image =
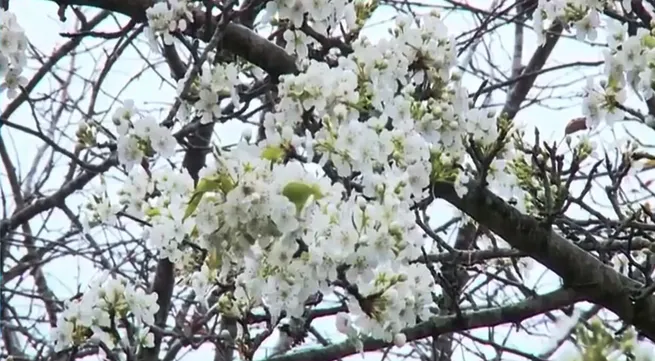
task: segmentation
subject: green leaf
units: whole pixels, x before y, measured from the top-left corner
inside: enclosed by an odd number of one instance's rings
[[[282,194],[286,197],[295,205],[298,212],[300,212],[306,203],[310,196],[314,196],[315,199],[319,199],[323,197],[323,196],[318,185],[299,182],[289,182],[282,190]]]
[[[161,215],[161,212],[156,208],[149,208],[146,212],[146,216],[150,218],[155,217]]]
[[[655,37],[654,37],[651,35],[647,35],[642,38],[642,44],[649,48],[655,48]]]
[[[188,218],[197,208],[201,200],[205,193],[210,192],[222,191],[225,194],[232,190],[236,186],[229,175],[218,175],[200,179],[185,211],[184,219]]]
[[[261,158],[274,162],[281,162],[284,157],[286,153],[286,151],[280,146],[269,146],[265,147],[261,154]]]

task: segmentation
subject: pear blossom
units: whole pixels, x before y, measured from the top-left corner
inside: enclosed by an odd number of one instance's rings
[[[126,280],[118,278],[109,278],[102,282],[95,284],[79,299],[66,302],[64,311],[59,315],[57,326],[52,332],[52,336],[55,341],[55,350],[62,350],[70,346],[79,345],[85,340],[76,335],[82,334],[85,329],[91,332],[91,339],[102,342],[111,350],[117,349],[120,343],[129,344],[128,340],[116,340],[114,335],[121,335],[115,329],[112,335],[108,332],[112,325],[117,324],[116,317],[124,317],[132,314],[141,319],[143,323],[137,328],[138,333],[137,346],[152,347],[152,341],[154,336],[146,325],[154,323],[154,315],[158,309],[156,294],[149,294],[140,289],[128,285]]]
[[[173,34],[177,31],[183,32],[187,29],[188,23],[194,19],[191,13],[186,0],[169,0],[171,1],[158,2],[146,10],[146,16],[148,20],[148,26],[147,31],[151,45],[156,50],[156,36],[161,34],[165,45],[172,45],[174,39]]]
[[[490,148],[499,138],[499,119],[495,113],[473,109],[457,71],[456,42],[437,13],[420,16],[418,23],[405,19],[398,20],[390,38],[374,43],[362,37],[353,41],[351,54],[335,54],[333,64],[304,59],[297,74],[280,75],[276,102],[260,121],[266,138],[256,142],[248,131],[228,150],[215,151],[200,172],[197,186],[188,174],[167,166],[153,170],[138,166],[160,158],[169,159],[175,156],[176,144],[172,129],[160,125],[161,119],[141,115],[132,102],[126,99],[111,119],[118,129],[117,152],[119,163],[129,171],[117,199],[108,199],[103,205],[101,222],[113,222],[121,211],[144,218],[143,237],[157,258],[170,260],[204,305],[217,284],[234,284],[234,305],[265,305],[274,323],[284,312],[287,317],[302,317],[308,296],[334,291],[341,276],[357,287],[361,295],[373,299],[371,309],[365,310],[352,294],[347,301],[349,312],[337,316],[337,330],[353,339],[368,336],[382,339],[402,347],[407,340],[402,330],[432,316],[433,294],[442,292],[421,264],[414,263],[426,244],[413,212],[414,205],[430,196],[430,185],[447,168],[458,195],[464,197],[476,175],[468,170],[470,142]],[[290,27],[284,34],[286,51],[306,58],[312,45],[302,30],[304,24],[328,37],[327,29],[358,26],[354,5],[347,1],[274,0],[267,4],[268,17],[289,20]],[[91,327],[108,321],[93,310],[119,309],[129,314],[142,329],[134,341],[146,348],[152,344],[149,328],[157,311],[155,294],[146,294],[139,286],[108,280],[86,293],[85,310],[74,304],[67,306]],[[224,99],[237,106],[242,102],[240,65],[218,63],[204,66],[187,94],[178,94],[185,114],[175,122],[187,123],[196,116],[203,125],[217,120],[221,115]],[[190,15],[179,0],[156,3],[146,11],[151,35],[163,36],[168,45],[176,31],[182,31]],[[506,169],[514,154],[508,144],[493,162],[487,181],[491,189],[502,189],[504,199],[523,198],[517,179]],[[78,342],[69,336],[80,325],[72,321],[62,322],[58,343],[67,344]],[[418,100],[414,95],[422,82],[433,82],[439,96]],[[547,5],[547,16],[562,15],[561,4]],[[625,93],[620,89],[601,90],[618,102]],[[299,129],[311,118],[321,125],[316,130]],[[407,68],[420,61],[425,69],[408,75]],[[196,250],[205,257],[198,262],[193,261]],[[596,23],[592,14],[583,29]],[[611,109],[603,112],[603,120],[611,116]],[[607,97],[593,104],[602,108]],[[100,331],[95,337],[109,342]]]
[[[20,75],[20,70],[16,68],[11,68],[5,73],[4,80],[0,85],[0,93],[6,90],[7,98],[11,99],[15,98],[18,94],[20,90],[20,87],[24,87],[27,86],[28,80],[24,76]]]

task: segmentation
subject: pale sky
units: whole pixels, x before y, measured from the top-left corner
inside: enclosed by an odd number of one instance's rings
[[[68,40],[59,36],[59,32],[73,29],[70,22],[74,17],[70,11],[68,23],[62,24],[57,18],[57,6],[52,2],[40,0],[12,0],[9,9],[15,13],[31,42],[42,52],[46,54]],[[58,296],[67,297],[76,294],[79,286],[83,291],[89,279],[95,274],[89,263],[74,256],[51,261],[43,268]],[[164,115],[168,110],[167,104],[174,100],[175,90],[161,82],[158,76],[152,71],[146,71],[140,78],[122,91],[118,101],[133,99],[137,107],[144,109],[160,109]],[[543,138],[561,141],[564,127],[570,119],[581,116],[581,106],[558,110],[550,110],[542,107],[534,106],[520,112],[516,119],[531,127],[537,126]],[[103,91],[110,95],[117,94],[132,77],[142,69],[144,65],[134,48],[130,48],[115,65],[108,81],[104,82]],[[573,41],[561,39],[545,67],[578,61],[602,61],[601,47],[589,47]],[[37,150],[33,139],[5,127],[1,130],[17,168],[24,177]],[[490,50],[496,62],[509,69],[510,60],[507,54],[511,52],[514,42],[513,27],[504,27],[490,43]],[[81,74],[97,73],[102,65],[102,49],[112,52],[113,43],[94,50],[92,54],[101,59],[99,65],[88,55],[79,56],[76,64]],[[222,145],[237,142],[244,126],[236,121],[216,126]],[[527,285],[538,283],[540,293],[558,288],[558,279],[550,275],[542,278],[543,267],[535,265]],[[513,337],[508,345],[526,351],[526,345],[532,345],[536,353],[544,350],[545,345],[542,338],[521,335]],[[469,15],[465,17],[449,14],[445,21],[452,33],[456,34],[465,29],[470,29],[474,26]],[[562,83],[579,75],[570,71],[541,74],[536,83],[541,86],[556,82]],[[325,318],[313,324],[332,340],[344,339],[334,331],[333,318]],[[11,121],[32,127],[34,123],[28,106],[24,106],[12,115]],[[536,40],[531,30],[525,29],[524,65],[535,50]],[[109,96],[101,95],[98,100],[97,110],[112,109],[104,116],[106,122],[118,105]],[[58,161],[57,174],[53,175],[49,191],[58,188],[67,165],[66,158]],[[449,219],[453,212],[445,212],[443,208],[433,216],[433,227]],[[373,39],[384,35],[384,25],[367,28],[366,34]],[[375,15],[373,22],[381,22],[393,16],[393,11],[378,11]],[[58,214],[49,219],[48,223],[66,225],[70,222],[63,215]],[[76,211],[82,199],[78,196],[67,200],[67,206]],[[47,91],[52,85],[47,80],[31,94],[34,96]],[[490,0],[470,0],[469,4],[481,8],[488,8]],[[145,54],[151,54],[151,59],[160,60],[158,56],[152,56],[151,51],[145,42],[141,42],[138,49]],[[78,78],[68,90],[72,94],[81,92],[82,86]],[[466,77],[465,84],[469,84],[470,93],[478,88],[477,80]],[[111,18],[103,23],[108,31],[118,30]],[[581,93],[584,83],[580,82],[567,88]],[[164,64],[159,63],[157,68],[165,77],[170,73]],[[550,105],[570,106],[569,102],[562,100],[551,101]],[[3,93],[0,97],[0,106],[4,109],[8,101]],[[453,360],[464,360],[466,354],[456,353]],[[8,189],[3,170],[0,186]],[[380,355],[371,354],[366,360],[378,360]],[[605,36],[601,33],[598,38],[598,42],[604,42]],[[495,328],[499,333],[510,326]],[[357,354],[346,359],[362,359]],[[71,122],[80,123],[82,119],[72,118]],[[474,332],[477,336],[484,337],[486,333]],[[72,134],[75,129],[72,125],[67,134]],[[59,66],[66,66],[68,61],[64,60]],[[49,236],[56,237],[58,232],[52,232]],[[83,102],[83,107],[88,106],[88,100]],[[199,349],[194,355],[205,352]],[[603,70],[595,67],[594,72]],[[111,186],[115,187],[120,184],[116,182]],[[120,18],[123,25],[125,18]],[[497,97],[496,101],[505,100]],[[637,131],[644,131],[640,126]],[[26,76],[33,72],[28,70]],[[512,356],[506,355],[508,361]],[[38,65],[32,62],[31,67]],[[431,3],[427,0],[422,3]]]

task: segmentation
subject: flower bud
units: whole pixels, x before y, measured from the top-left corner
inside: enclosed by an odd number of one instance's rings
[[[367,204],[366,200],[362,197],[358,197],[356,201],[357,205],[361,210],[365,210]]]
[[[398,334],[394,335],[393,342],[396,347],[403,347],[406,343],[407,339],[405,334],[403,333],[396,333]]]
[[[249,143],[252,137],[252,130],[249,128],[243,129],[241,137],[248,143]]]
[[[655,128],[655,116],[651,115],[647,115],[645,121],[646,125],[652,128]]]

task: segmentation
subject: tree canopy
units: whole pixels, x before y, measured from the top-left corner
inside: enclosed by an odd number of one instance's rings
[[[72,360],[83,358],[112,360],[167,361],[189,358],[223,360],[338,360],[349,356],[423,360],[480,359],[511,360],[650,360],[655,333],[655,212],[651,210],[655,153],[649,139],[655,129],[655,0],[424,0],[2,0],[0,14],[0,114],[2,303],[0,357],[9,360]]]

